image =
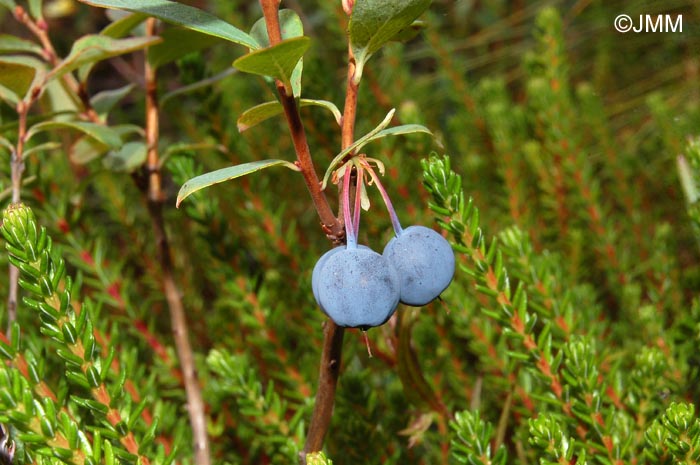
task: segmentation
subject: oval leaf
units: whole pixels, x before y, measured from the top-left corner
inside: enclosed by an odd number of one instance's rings
[[[429,7],[431,0],[357,0],[354,5],[348,28],[351,46],[357,65],[354,80],[356,84],[360,81],[363,67],[367,60],[386,43],[392,40],[404,29],[408,27]]]
[[[54,150],[58,149],[62,147],[61,143],[57,142],[46,142],[30,148],[24,151],[23,157],[27,157],[34,153],[38,153],[38,152]]]
[[[123,98],[131,92],[135,86],[134,84],[129,84],[120,88],[102,91],[94,95],[90,100],[91,105],[101,118],[105,118],[115,105]]]
[[[303,24],[299,16],[294,10],[288,9],[281,9],[278,14],[280,25],[281,35],[283,40],[303,36]],[[250,31],[250,35],[263,47],[268,47],[270,46],[266,23],[264,18],[260,18],[253,26]],[[299,98],[301,94],[301,80],[303,69],[303,58],[297,64],[292,73],[291,82],[294,97]],[[266,78],[271,82],[274,81],[270,78]]]
[[[99,35],[89,35],[81,38],[75,42],[68,56],[51,72],[50,77],[53,78],[59,77],[84,65],[91,64],[115,56],[127,53],[147,47],[161,41],[160,37],[139,37],[123,39],[115,39],[107,36]]]
[[[299,16],[294,10],[288,9],[280,9],[278,15],[282,39],[288,39],[303,36],[303,24]],[[250,35],[260,44],[261,48],[270,46],[266,23],[264,18],[260,18],[253,26],[250,31]]]
[[[237,127],[239,132],[243,132],[252,127],[268,119],[283,113],[283,108],[280,102],[276,101],[271,101],[260,104],[248,109],[241,114],[237,121]]]
[[[282,165],[299,172],[299,168],[294,164],[284,160],[274,159],[269,159],[252,162],[242,164],[221,169],[198,176],[187,181],[179,190],[176,203],[177,208],[183,200],[191,194],[211,185],[223,182],[273,166]]]
[[[0,34],[0,52],[3,53],[26,52],[33,53],[40,56],[43,50],[39,45],[31,41],[23,39],[7,34]]]
[[[310,45],[310,39],[307,37],[295,37],[297,38],[287,39],[282,41],[275,46],[254,51],[237,59],[233,64],[237,68],[241,71],[264,76],[269,76],[282,81],[290,94],[291,95],[291,80],[292,74],[297,64]]]
[[[259,48],[259,44],[251,36],[219,18],[207,12],[194,7],[167,0],[141,0],[137,1],[129,0],[80,0],[81,2],[94,6],[122,10],[149,15],[169,23],[185,27],[196,31],[255,49]]]
[[[0,0],[0,6],[3,6],[7,8],[8,10],[13,11],[16,6],[16,2],[15,4],[14,0]]]
[[[110,146],[103,143],[88,135],[78,138],[78,140],[69,148],[69,156],[71,161],[76,164],[83,165],[88,163],[95,159],[107,154],[110,150]],[[144,130],[137,125],[115,125],[108,127],[123,140],[127,136],[135,133],[144,138],[145,136]]]
[[[26,95],[36,75],[36,68],[20,63],[10,61],[0,60],[0,85],[14,94],[15,98],[21,99]]]
[[[277,101],[271,101],[253,107],[245,111],[237,120],[237,125],[239,132],[243,132],[248,129],[270,118],[283,113],[283,106]],[[333,115],[338,125],[340,125],[341,114],[336,105],[329,101],[312,99],[300,99],[299,102],[300,107],[311,106],[317,106],[328,109]]]
[[[104,167],[112,171],[119,172],[132,172],[141,166],[145,161],[147,157],[147,148],[145,143],[141,142],[126,142],[120,149],[109,152],[102,160]]]
[[[109,147],[88,136],[85,136],[78,139],[69,149],[69,157],[72,163],[79,165],[84,165],[100,157],[109,151]]]
[[[40,132],[56,129],[74,129],[84,133],[99,142],[109,147],[118,148],[122,145],[122,140],[117,131],[112,128],[98,124],[78,121],[71,122],[56,121],[52,122],[45,122],[37,124],[31,127],[27,133],[27,140]]]
[[[131,31],[145,21],[148,17],[147,15],[139,13],[130,14],[121,12],[121,14],[125,14],[125,16],[115,20],[104,28],[100,33],[100,35],[111,37],[117,39],[126,37]]]

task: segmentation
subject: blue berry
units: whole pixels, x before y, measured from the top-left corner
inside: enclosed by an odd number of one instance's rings
[[[329,257],[341,251],[346,249],[346,246],[340,246],[331,249],[322,255],[319,259],[314,267],[312,274],[312,291],[315,298],[318,302],[319,298],[318,293],[318,284],[320,277],[321,270]],[[370,248],[364,245],[359,245],[356,247],[363,249],[371,250]]]
[[[315,265],[313,269],[312,276],[312,291],[315,298],[318,303],[319,300],[318,288],[320,277],[322,273],[321,269],[322,270],[328,258],[345,249],[345,246],[339,246],[331,249],[322,255],[318,260]]]
[[[447,288],[453,278],[455,267],[454,253],[450,245],[440,234],[429,228],[422,226],[410,226],[402,231],[398,237],[394,237],[384,249],[383,254],[396,270],[400,280],[400,301],[405,304],[413,306],[423,306],[435,299]]]
[[[394,269],[383,256],[364,246],[353,248],[339,247],[328,252],[319,259],[312,275],[312,290],[321,309],[339,326],[365,329],[383,324],[392,316],[399,302],[399,279]]]

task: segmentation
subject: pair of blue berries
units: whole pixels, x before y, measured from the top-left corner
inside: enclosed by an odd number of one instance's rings
[[[322,310],[339,326],[365,329],[382,325],[391,317],[400,302],[412,306],[423,306],[435,299],[448,287],[454,275],[455,259],[451,246],[444,238],[432,229],[422,226],[411,226],[397,233],[386,246],[382,255],[365,246],[351,244],[335,248],[325,253],[315,265],[312,276],[312,290],[317,302]]]

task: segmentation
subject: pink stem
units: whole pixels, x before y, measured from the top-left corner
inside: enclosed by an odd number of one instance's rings
[[[349,194],[352,165],[348,164],[345,168],[345,171],[343,175],[343,186],[342,201],[343,213],[346,225],[346,230],[347,248],[357,248],[357,231],[354,227],[350,210],[350,205]]]
[[[388,211],[395,234],[398,238],[402,234],[403,230],[390,198],[379,178],[368,162],[364,161],[363,165],[370,175],[373,180],[376,184]]]
[[[355,200],[353,221],[356,233],[359,237],[359,229],[361,212],[361,208],[362,190],[364,185],[363,178],[364,175],[362,166],[358,164],[357,169],[357,180],[356,185]]]

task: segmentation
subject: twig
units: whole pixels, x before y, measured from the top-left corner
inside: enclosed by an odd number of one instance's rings
[[[344,330],[329,319],[325,325],[317,392],[304,450],[300,455],[300,464],[305,465],[307,453],[321,450],[325,436],[331,421],[335,394],[341,361]],[[293,95],[288,95],[282,83],[278,81],[276,86],[283,106],[297,156],[298,163],[324,228],[330,238],[337,242],[344,234],[343,224],[336,217],[331,210],[325,195],[321,190],[319,181],[311,157],[305,133]],[[281,35],[278,14],[279,0],[260,0],[266,23],[270,45],[273,46],[281,41]],[[347,115],[344,119],[342,138],[344,148],[352,143],[353,137],[356,97],[356,92],[350,95],[345,107]],[[353,71],[349,71],[351,76]]]
[[[163,198],[158,150],[159,128],[156,71],[146,60],[145,64],[146,96],[146,128],[148,185],[147,204],[153,227],[161,267],[163,288],[170,312],[172,329],[179,360],[182,370],[194,445],[194,462],[200,465],[210,465],[211,459],[204,405],[200,387],[196,372],[192,348],[189,340],[188,327],[180,292],[174,278],[172,260],[162,212]],[[157,19],[149,18],[146,23],[146,35],[154,35]]]
[[[304,451],[300,458],[300,464],[305,465],[306,454],[322,450],[325,435],[330,425],[342,353],[342,344],[344,332],[344,328],[338,326],[333,322],[329,320],[325,326],[323,348],[320,368],[318,389]],[[358,84],[354,83],[355,61],[350,47],[348,47],[348,69],[345,101],[342,120],[341,149],[349,147],[354,141],[354,133],[358,92]]]
[[[348,70],[345,101],[342,120],[342,149],[349,147],[354,141],[354,132],[356,116],[356,112],[359,84],[354,82],[354,76],[356,65],[351,46],[348,46]]]
[[[343,237],[344,231],[343,226],[333,213],[325,195],[322,190],[311,156],[305,132],[293,94],[288,96],[282,82],[277,81],[276,86],[285,114],[297,157],[297,161],[304,179],[324,228],[333,240]],[[264,15],[271,47],[282,41],[278,14],[279,0],[260,0]]]
[[[306,455],[312,452],[321,451],[325,436],[331,421],[335,395],[341,364],[342,346],[344,334],[344,328],[338,326],[330,319],[325,323],[324,336],[319,375],[319,379],[315,401],[306,441],[303,452],[300,456],[300,465],[306,465]]]
[[[22,6],[16,6],[14,13],[15,18],[27,28],[30,32],[36,36],[43,48],[43,58],[50,64],[55,67],[60,64],[60,60],[52,43],[48,34],[48,25],[45,20],[41,19],[35,22]],[[70,90],[69,97],[77,96],[76,103],[82,105],[85,111],[85,117],[91,121],[95,122],[99,122],[99,117],[92,107],[86,90],[76,79],[72,73],[65,73],[61,78]]]

